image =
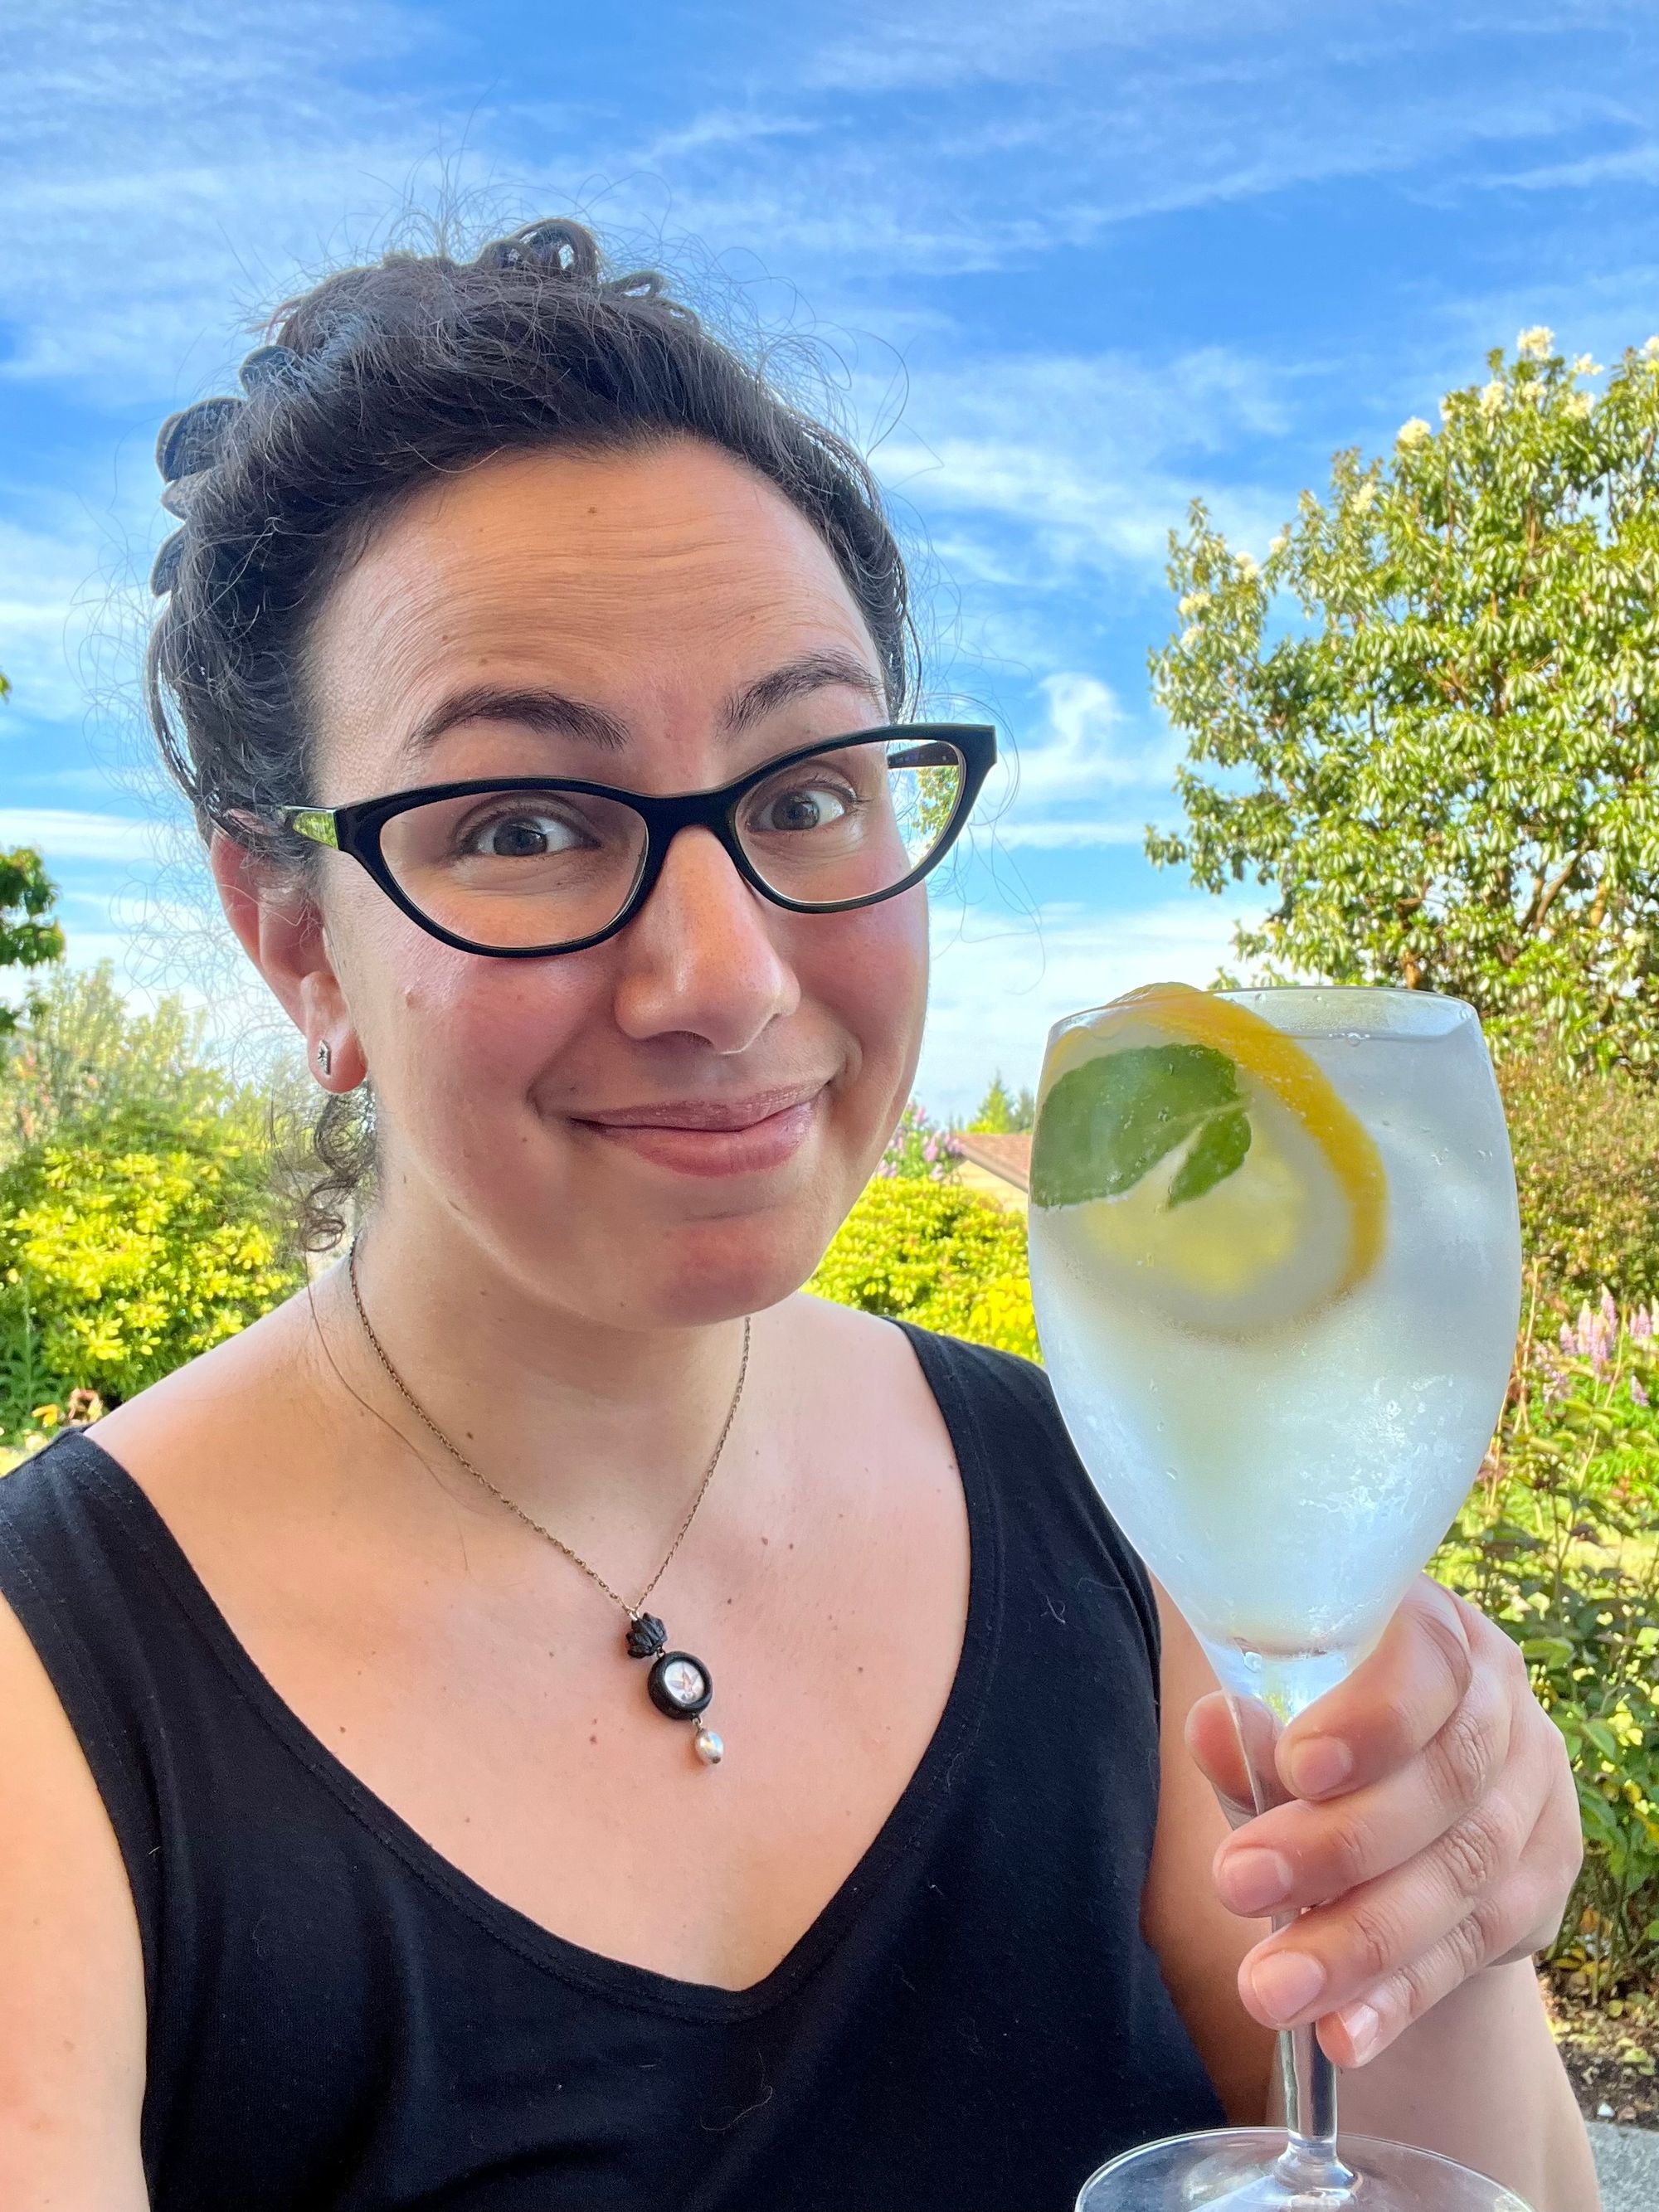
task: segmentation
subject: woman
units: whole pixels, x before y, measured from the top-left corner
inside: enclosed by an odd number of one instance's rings
[[[402,257],[333,278],[286,310],[230,399],[176,417],[160,451],[180,532],[158,561],[153,701],[163,748],[198,812],[230,924],[303,1036],[337,1161],[341,1102],[372,1081],[377,1194],[349,1265],[1,1485],[0,2195],[9,2209],[361,2207],[1062,2209],[1094,2164],[1137,2139],[1268,2111],[1272,2026],[1317,2016],[1355,2127],[1429,2143],[1506,2178],[1541,2212],[1587,2212],[1595,2183],[1528,1960],[1556,1927],[1577,1862],[1571,1781],[1507,1638],[1425,1583],[1367,1664],[1286,1738],[1293,1802],[1231,1834],[1207,1779],[1229,1780],[1231,1729],[1201,1657],[1097,1506],[1035,1369],[799,1295],[908,1096],[925,1007],[925,874],[989,765],[988,732],[910,731],[903,573],[866,471],[641,276],[606,282],[588,233],[549,222],[459,264]],[[1248,1916],[1316,1907],[1281,1936]]]

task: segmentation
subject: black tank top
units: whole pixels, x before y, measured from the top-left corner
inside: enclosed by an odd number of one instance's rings
[[[0,1584],[48,1669],[108,1808],[136,1899],[147,1984],[149,2039],[142,2150],[158,2212],[1069,2212],[1077,2187],[1105,2157],[1137,2142],[1221,2121],[1218,2103],[1139,1927],[1158,1800],[1157,1619],[1145,1573],[1102,1508],[1068,1443],[1042,1372],[1006,1355],[908,1330],[951,1436],[967,1496],[973,1565],[965,1645],[942,1719],[915,1776],[866,1856],[786,1959],[758,1985],[732,1993],[606,1959],[551,1935],[470,1881],[350,1775],[274,1692],[235,1639],[143,1491],[90,1437],[67,1435],[0,1482]],[[664,1836],[664,1879],[696,1881]]]

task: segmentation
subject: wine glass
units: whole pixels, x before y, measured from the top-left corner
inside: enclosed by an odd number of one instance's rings
[[[1500,1102],[1477,1018],[1462,1001],[1403,989],[1292,988],[1211,994],[1156,984],[1057,1024],[1048,1042],[1032,1152],[1030,1256],[1039,1336],[1060,1409],[1079,1452],[1115,1519],[1192,1625],[1230,1698],[1258,1812],[1285,1798],[1273,1761],[1278,1733],[1365,1656],[1453,1517],[1480,1466],[1504,1400],[1518,1320],[1521,1265],[1514,1177]],[[1335,2072],[1308,2025],[1279,2038],[1288,2130],[1231,2129],[1147,2144],[1114,2160],[1085,2185],[1079,2212],[1527,2212],[1500,2185],[1418,2148],[1336,2136]]]

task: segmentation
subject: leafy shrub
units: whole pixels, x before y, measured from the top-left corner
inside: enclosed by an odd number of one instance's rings
[[[828,1299],[1035,1358],[1039,1355],[1030,1300],[1024,1219],[955,1184],[902,1176],[872,1181],[853,1209],[807,1287]]]
[[[935,1125],[918,1101],[912,1099],[906,1106],[876,1173],[882,1179],[926,1179],[943,1182],[954,1176],[961,1156],[948,1133]]]
[[[47,1140],[27,1148],[0,1175],[0,1430],[15,1440],[40,1408],[67,1406],[78,1388],[115,1404],[235,1332],[287,1296],[304,1278],[282,1236],[270,1187],[270,1159],[253,1114],[129,1103],[84,1112]]]
[[[1566,1073],[1558,1055],[1541,1054],[1500,1063],[1498,1075],[1514,1151],[1524,1247],[1546,1290],[1594,1297],[1604,1283],[1615,1283],[1631,1297],[1646,1300],[1659,1296],[1659,1089],[1623,1072]]]
[[[0,1042],[0,1167],[88,1109],[165,1099],[174,1110],[207,1111],[226,1103],[233,1090],[222,1071],[212,1063],[204,1043],[205,1017],[188,1012],[177,997],[166,997],[149,1013],[132,1006],[118,987],[111,963],[87,972],[59,966],[46,971],[25,1025]]]
[[[1649,1310],[1622,1316],[1607,1296],[1550,1341],[1525,1350],[1498,1443],[1436,1567],[1520,1643],[1539,1695],[1564,1733],[1576,1777],[1587,1849],[1584,1869],[1553,1957],[1598,2002],[1632,1983],[1659,1987],[1659,1352]]]

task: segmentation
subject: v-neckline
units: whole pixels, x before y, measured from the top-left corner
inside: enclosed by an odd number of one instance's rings
[[[974,1410],[938,1339],[900,1322],[949,1434],[963,1492],[969,1544],[969,1589],[961,1650],[945,1704],[925,1750],[869,1846],[804,1932],[768,1974],[741,1990],[688,1980],[593,1950],[556,1933],[466,1874],[348,1767],[276,1690],[231,1627],[157,1508],[125,1467],[89,1434],[64,1440],[113,1504],[242,1699],[325,1790],[404,1868],[516,1954],[570,1984],[632,2008],[699,2021],[734,2021],[752,2018],[785,2000],[846,1936],[896,1860],[919,1833],[976,1731],[1002,1626],[1002,1544],[995,1485]]]

